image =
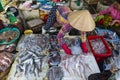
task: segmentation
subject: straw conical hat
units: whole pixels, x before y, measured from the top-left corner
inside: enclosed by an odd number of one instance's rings
[[[72,27],[78,29],[78,30],[87,32],[88,31],[92,31],[95,27],[95,23],[91,15],[88,10],[83,10],[79,11],[74,11],[70,13],[69,12],[68,19],[68,20]]]

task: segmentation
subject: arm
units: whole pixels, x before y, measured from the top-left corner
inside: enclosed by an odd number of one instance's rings
[[[62,40],[66,33],[70,31],[71,29],[71,28],[70,24],[64,24],[60,30],[57,35],[57,36],[58,41],[60,45],[61,47],[64,42]]]
[[[120,25],[120,20],[113,20],[110,24],[112,27],[115,23],[119,23]]]
[[[56,12],[57,18],[57,22],[58,22],[63,25],[59,32],[57,36],[58,42],[60,46],[64,51],[65,53],[71,55],[72,53],[70,49],[68,48],[67,44],[64,43],[63,38],[65,35],[65,34],[71,30],[71,26],[68,21],[67,18],[67,16],[70,11],[70,9],[66,7],[62,6],[61,7],[60,6]]]
[[[64,35],[71,30],[71,28],[70,24],[64,24],[57,35],[58,42],[66,54],[67,54],[71,55],[72,53],[70,49],[68,48],[67,44],[64,43],[62,39],[63,39]]]
[[[117,21],[120,25],[120,20],[118,20]]]

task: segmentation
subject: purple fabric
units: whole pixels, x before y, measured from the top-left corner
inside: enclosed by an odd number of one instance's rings
[[[62,40],[66,33],[70,31],[72,27],[71,26],[70,24],[64,24],[61,29],[57,35],[58,43],[59,41],[60,47],[63,43],[64,45],[64,42]]]
[[[109,14],[111,16],[112,16],[113,19],[118,20],[119,20],[119,25],[120,23],[120,11],[116,9],[114,5],[112,5],[106,9],[99,12],[100,15]]]
[[[68,12],[70,12],[70,8],[64,6],[60,6],[57,10],[58,10],[61,16],[65,19],[67,19]]]
[[[62,40],[66,33],[70,31],[71,29],[72,28],[67,19],[67,17],[70,11],[71,13],[71,11],[68,7],[62,6],[61,6],[57,9],[58,13],[58,15],[56,12],[57,16],[57,23],[58,21],[61,25],[62,23],[62,27],[57,35],[58,43],[59,41],[60,46],[63,46],[61,45],[65,43],[62,41]]]

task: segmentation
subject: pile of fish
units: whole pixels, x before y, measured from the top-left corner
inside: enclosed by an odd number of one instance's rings
[[[100,39],[96,39],[94,40],[90,40],[90,42],[94,51],[96,52],[94,53],[103,54],[107,52],[106,48],[102,40]]]
[[[48,51],[52,49],[54,49],[58,50],[59,48],[59,46],[57,42],[56,36],[45,35],[39,34],[33,34],[29,35],[25,36],[26,37],[22,39],[19,43],[17,47],[18,50],[31,49],[29,50],[34,49],[35,52],[38,53],[44,51]]]
[[[47,77],[47,80],[86,80],[87,76],[92,73],[95,71],[92,68],[96,65],[91,64],[92,65],[87,65],[94,60],[90,59],[92,58],[86,57],[81,55],[69,56],[66,58],[61,54],[59,45],[57,42],[56,36],[45,35],[39,34],[30,34],[32,35],[27,35],[18,43],[18,47],[17,47],[19,51],[18,55],[12,67],[12,69],[7,80],[45,80],[43,79]],[[80,42],[79,38],[76,38],[76,40],[69,43],[70,40],[66,40],[70,46],[76,46],[76,47],[80,46]],[[66,79],[63,77],[66,77],[70,79]],[[76,53],[78,53],[77,51]]]
[[[57,42],[56,36],[52,36],[39,34],[33,34],[29,35],[26,35],[18,45],[18,50],[20,51],[17,56],[15,65],[16,69],[15,67],[16,70],[14,74],[15,80],[21,80],[20,77],[22,77],[24,75],[25,75],[24,77],[27,78],[22,80],[32,80],[40,79],[38,78],[42,76],[40,76],[43,72],[43,68],[49,67],[49,65],[57,65],[59,64],[61,59],[60,56],[59,51],[59,49],[60,51],[59,46]],[[35,79],[31,78],[32,75]],[[9,78],[8,80],[13,80]],[[43,74],[42,77],[44,77]]]
[[[42,71],[43,67],[49,66],[47,64],[47,59],[45,55],[42,55],[29,50],[25,50],[23,51],[22,51],[18,53],[19,55],[16,60],[17,61],[16,70],[14,76],[14,77],[18,77],[18,78],[22,76],[23,75],[25,75],[26,79],[27,80],[31,80],[31,75],[35,75],[34,76],[36,79],[41,76],[39,75]],[[20,74],[21,72],[21,76]]]
[[[89,75],[95,73],[93,72],[98,72],[96,71],[95,71],[95,67],[96,65],[91,61],[93,61],[90,57],[89,55],[84,56],[86,55],[75,55],[73,56],[64,56],[62,57],[63,59],[59,65],[59,67],[61,67],[64,72],[64,76],[66,76],[61,80],[87,80],[87,79]],[[91,64],[88,63],[92,62],[91,63]]]

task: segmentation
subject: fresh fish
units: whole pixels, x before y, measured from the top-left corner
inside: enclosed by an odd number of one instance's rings
[[[23,70],[18,64],[18,70],[19,72],[23,72]]]
[[[23,72],[24,70],[24,64],[18,64],[20,71]]]
[[[32,55],[30,54],[28,54],[23,57],[19,58],[19,63],[21,63],[32,57]]]
[[[35,52],[31,50],[28,50],[29,54],[33,55],[34,57],[38,57],[40,55],[35,54]]]
[[[40,67],[40,72],[42,72],[42,69],[43,59],[45,56],[46,55],[41,55],[40,64],[41,62]]]
[[[31,80],[29,79],[30,77],[30,69],[31,67],[29,63],[26,63],[25,66],[25,75],[27,79],[27,80]]]
[[[16,75],[19,71],[19,65],[16,65],[16,71],[14,75],[15,77]]]
[[[30,72],[33,73],[34,73],[35,66],[33,65],[31,65],[31,67]]]
[[[24,62],[20,62],[25,64],[28,63],[32,64],[33,62],[31,58],[30,59],[26,59]]]
[[[20,64],[21,66],[20,67],[22,70],[25,76],[26,64]]]
[[[38,60],[35,60],[35,65],[36,65],[38,69],[40,69],[40,65],[41,65],[40,59],[36,59]]]
[[[36,67],[34,70],[34,75],[36,78],[36,80],[39,75],[39,71]]]
[[[41,72],[41,66],[42,68],[41,64],[43,63],[39,62],[37,63],[39,71]]]
[[[24,64],[25,70],[24,69],[25,75],[26,77],[28,74],[28,69],[29,63],[25,63],[27,64]]]

